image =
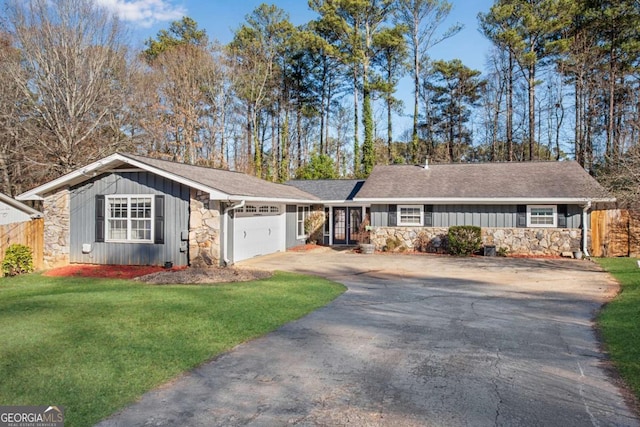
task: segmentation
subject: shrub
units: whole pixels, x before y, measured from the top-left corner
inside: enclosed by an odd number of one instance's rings
[[[467,256],[479,250],[480,250],[482,242],[481,235],[481,231],[480,227],[472,226],[451,226],[448,231],[448,245],[449,251],[452,255],[461,256]]]
[[[2,262],[2,271],[5,276],[15,276],[20,274],[29,273],[34,271],[32,256],[32,251],[28,246],[20,244],[11,244],[6,251],[5,256]]]
[[[388,237],[386,240],[386,244],[384,248],[384,251],[388,252],[392,252],[397,250],[404,245],[402,244],[401,240],[397,237],[393,237],[395,238]]]
[[[507,257],[509,252],[509,249],[506,247],[499,247],[497,251],[497,255],[500,257]]]
[[[306,219],[304,224],[305,232],[308,237],[308,242],[313,243],[322,243],[324,236],[324,225],[325,217],[324,212],[320,211],[313,211]]]
[[[447,240],[448,238],[446,234],[439,234],[431,236],[425,232],[420,232],[416,237],[413,243],[415,250],[420,252],[437,253],[445,253],[447,250]]]
[[[416,238],[413,244],[414,244],[415,251],[416,250],[420,252],[428,252],[431,246],[431,240],[427,233],[423,232],[420,232],[416,237]]]

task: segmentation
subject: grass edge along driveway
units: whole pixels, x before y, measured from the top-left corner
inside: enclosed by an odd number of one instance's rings
[[[640,268],[638,268],[637,260],[633,258],[605,258],[597,259],[598,263],[620,283],[621,287],[620,293],[611,301],[604,306],[598,316],[597,322],[603,338],[606,349],[619,373],[638,399],[640,399]]]
[[[250,282],[205,286],[158,286],[123,280],[45,277],[35,274],[19,277],[0,279],[0,379],[0,403],[4,405],[64,405],[68,427],[92,425],[134,401],[144,393],[241,343],[265,334],[326,304],[345,291],[345,286],[320,278],[280,272],[268,279]]]

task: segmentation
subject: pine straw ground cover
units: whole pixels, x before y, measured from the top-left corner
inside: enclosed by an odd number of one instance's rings
[[[346,290],[343,286],[323,279],[287,273],[277,273],[268,279],[230,284],[202,285],[153,285],[127,280],[78,277],[49,277],[37,274],[0,279],[0,379],[0,402],[6,405],[61,405],[65,407],[67,426],[89,426],[133,402],[145,392],[162,384],[243,342],[265,334],[326,304]]]

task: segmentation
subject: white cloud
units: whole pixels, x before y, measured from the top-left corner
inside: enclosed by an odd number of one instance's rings
[[[115,12],[122,20],[134,22],[136,24],[145,27],[149,27],[158,22],[173,21],[181,18],[187,14],[185,7],[173,5],[169,0],[96,0],[97,4]]]

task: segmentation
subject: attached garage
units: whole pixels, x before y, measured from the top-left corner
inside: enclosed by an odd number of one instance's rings
[[[285,221],[284,206],[268,204],[248,204],[242,208],[236,210],[233,220],[233,261],[236,262],[258,256],[278,252],[285,250]]]
[[[130,154],[116,153],[20,195],[21,200],[41,200],[45,214],[45,267],[52,267],[72,263],[193,266],[200,267],[227,265],[257,256],[286,250],[286,204],[310,205],[319,198],[291,186],[270,182],[238,172],[173,162]]]

